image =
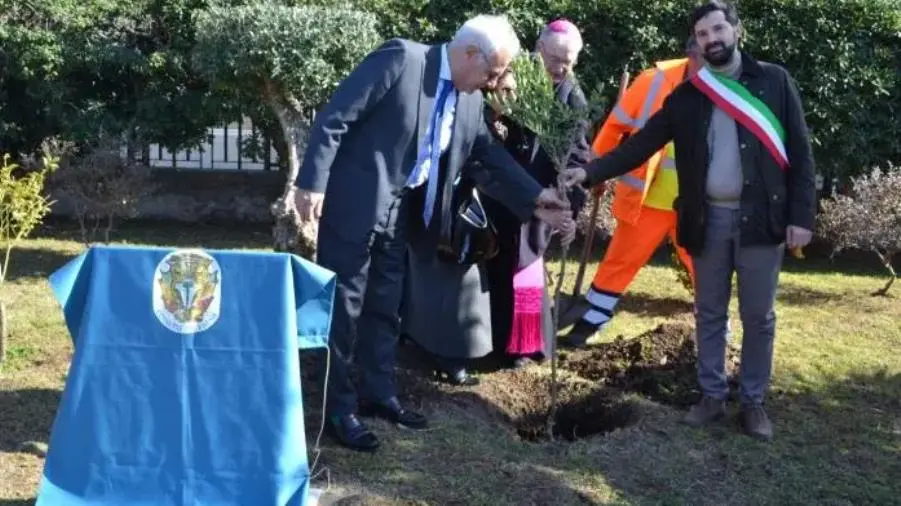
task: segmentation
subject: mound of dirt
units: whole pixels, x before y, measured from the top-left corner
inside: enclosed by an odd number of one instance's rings
[[[621,336],[612,342],[596,345],[583,350],[560,350],[560,366],[586,379],[599,382],[606,386],[640,394],[654,401],[684,408],[696,401],[699,395],[696,370],[697,356],[693,326],[686,324],[664,324],[635,338],[625,339]],[[738,365],[738,352],[730,346],[727,351],[727,376],[733,377]]]

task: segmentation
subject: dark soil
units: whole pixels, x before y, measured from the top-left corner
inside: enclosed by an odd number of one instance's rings
[[[558,406],[552,431],[555,437],[570,441],[627,427],[639,421],[641,414],[640,405],[626,394],[637,394],[657,402],[684,408],[697,400],[696,353],[692,326],[684,323],[665,324],[632,339],[617,338],[614,342],[596,345],[580,350],[559,349]],[[455,387],[436,382],[431,376],[431,359],[412,345],[400,347],[396,380],[405,401],[414,407],[427,403],[439,409],[441,404],[458,406],[479,417],[510,426],[515,435],[526,441],[548,440],[547,421],[550,408],[550,377],[534,368],[519,370],[502,370],[479,375],[482,384],[471,388]],[[323,354],[305,356],[302,364],[305,380],[311,380],[322,373]],[[304,388],[308,410],[320,406],[321,389],[317,381],[305,381]],[[730,347],[727,359],[727,373],[732,376],[737,367],[737,353]]]
[[[547,420],[550,408],[550,378],[533,370],[516,370],[496,373],[473,390],[476,395],[452,395],[452,402],[472,412],[478,412],[510,425],[519,437],[528,441],[547,440]],[[635,403],[624,398],[621,394],[593,385],[588,382],[558,379],[558,408],[553,429],[554,436],[570,441],[596,434],[605,433],[628,426],[638,421],[640,413]]]
[[[654,401],[683,408],[695,402],[699,395],[696,372],[696,346],[694,338],[694,329],[690,324],[663,324],[639,337],[626,339],[621,336],[609,343],[605,343],[576,351],[560,351],[560,366],[584,378],[600,382],[609,387],[640,394]],[[727,375],[732,377],[737,368],[738,354],[730,347],[727,351]]]

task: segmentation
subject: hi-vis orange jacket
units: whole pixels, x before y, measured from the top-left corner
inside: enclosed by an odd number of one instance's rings
[[[657,62],[655,66],[640,73],[627,89],[598,133],[591,147],[595,155],[601,156],[617,147],[624,139],[624,135],[634,133],[643,127],[649,118],[661,108],[665,99],[686,77],[689,59],[684,58]],[[619,219],[635,225],[643,205],[672,210],[672,200],[677,196],[678,186],[675,175],[675,155],[671,143],[651,157],[645,164],[618,178],[613,206],[613,215]]]

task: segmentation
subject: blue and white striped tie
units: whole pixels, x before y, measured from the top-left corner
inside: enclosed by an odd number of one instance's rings
[[[425,226],[428,227],[433,213],[437,190],[439,177],[438,173],[439,169],[441,153],[440,145],[441,133],[441,124],[444,112],[444,108],[448,97],[453,90],[453,81],[441,79],[438,84],[442,88],[435,106],[435,111],[431,128],[431,134],[430,163],[425,201],[423,215]]]

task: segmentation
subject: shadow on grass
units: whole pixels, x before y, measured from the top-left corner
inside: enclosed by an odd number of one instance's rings
[[[199,247],[213,249],[251,248],[256,249],[267,249],[272,247],[272,232],[270,226],[237,224],[232,226],[218,225],[188,224],[176,222],[143,220],[126,222],[116,227],[111,234],[110,241],[114,243],[142,244],[178,247]],[[76,222],[56,219],[45,224],[31,236],[37,238],[82,242],[81,232]],[[103,241],[103,234],[98,234],[95,241]]]
[[[649,317],[671,317],[683,314],[692,314],[693,310],[693,305],[690,300],[671,297],[657,297],[644,293],[627,292],[618,305],[617,311],[623,311],[640,316]]]
[[[834,274],[838,273],[845,274],[886,278],[888,271],[884,268],[876,255],[870,251],[850,250],[839,253],[833,256],[831,248],[825,244],[816,242],[804,249],[805,259],[796,259],[787,254],[784,262],[783,271],[792,273],[807,274]],[[901,256],[894,261],[896,272],[901,268]]]
[[[692,430],[677,423],[680,412],[660,408],[626,424],[627,428],[570,442],[536,443],[520,440],[509,419],[511,395],[526,403],[537,398],[542,384],[510,381],[520,373],[508,371],[484,375],[478,388],[455,388],[439,385],[423,377],[417,368],[402,364],[398,376],[403,396],[412,407],[425,409],[434,424],[427,433],[400,431],[381,421],[370,422],[384,444],[375,456],[346,451],[325,440],[322,460],[338,483],[354,482],[369,492],[358,504],[596,504],[610,504],[614,495],[627,504],[894,504],[901,490],[901,408],[901,375],[884,370],[821,381],[814,385],[790,385],[788,391],[775,391],[767,404],[777,432],[772,443],[760,443],[738,434],[733,422],[705,430]],[[50,390],[0,391],[0,451],[17,451],[25,441],[46,441],[60,393]],[[321,392],[304,382],[308,439],[315,438],[318,427],[318,404]],[[322,365],[318,354],[305,356],[305,372]],[[32,504],[29,500],[0,500],[0,506]],[[596,412],[595,416],[602,420],[610,413]]]
[[[0,448],[0,452],[21,452],[24,444],[34,442],[45,443],[49,441],[50,430],[56,414],[57,406],[61,397],[61,391],[49,389],[24,389],[22,390],[0,390]]]
[[[901,490],[901,416],[901,374],[880,371],[821,381],[815,386],[772,391],[767,409],[775,424],[775,440],[766,444],[741,435],[734,420],[735,406],[731,404],[728,422],[701,431],[679,424],[684,407],[673,410],[657,405],[645,411],[636,403],[641,418],[576,441],[538,444],[522,440],[509,416],[511,403],[541,405],[543,383],[511,382],[511,371],[481,375],[482,385],[472,388],[455,388],[437,384],[422,376],[419,366],[401,362],[397,378],[407,405],[424,410],[434,423],[430,432],[412,435],[377,421],[370,424],[384,443],[378,457],[362,456],[326,441],[324,457],[336,480],[351,479],[391,500],[384,504],[443,503],[452,490],[457,504],[549,504],[611,504],[613,496],[633,504],[894,504]],[[610,403],[607,411],[594,412],[595,420],[612,419],[619,405]],[[312,421],[306,427],[319,427]]]
[[[122,244],[162,246],[185,248],[199,247],[209,249],[271,249],[271,234],[269,228],[251,227],[234,227],[174,224],[162,222],[139,222],[125,224],[112,235],[111,244]],[[12,250],[7,278],[8,282],[31,277],[47,277],[77,255],[77,252],[67,253],[62,248],[42,247],[27,243]],[[45,225],[30,236],[34,239],[68,241],[79,243],[81,239],[81,233],[76,223],[55,221]]]
[[[826,292],[797,285],[783,282],[779,284],[776,294],[777,302],[784,304],[795,306],[815,306],[837,301],[847,297],[848,295],[831,292]]]
[[[75,254],[68,254],[60,250],[45,248],[18,247],[11,251],[8,274],[5,280],[14,281],[26,278],[39,277],[47,277],[77,255]]]
[[[652,490],[661,490],[678,504],[896,504],[901,487],[896,478],[901,472],[901,405],[901,375],[877,372],[823,382],[815,387],[773,393],[767,407],[775,425],[775,439],[769,443],[758,442],[739,434],[733,418],[726,424],[704,431],[666,427],[659,433],[649,432],[635,438],[615,440],[607,449],[612,458],[598,463],[606,478],[630,498],[655,501],[661,497]],[[654,458],[641,457],[647,451],[654,451]]]
[[[525,425],[532,429],[543,427],[543,421],[527,416],[544,407],[529,389],[538,384],[532,383],[520,390],[508,390],[513,398],[505,407],[495,403],[478,388],[455,388],[433,381],[429,375],[431,357],[411,342],[399,349],[399,365],[396,374],[400,397],[405,406],[428,415],[430,427],[425,432],[401,431],[384,421],[372,419],[364,420],[383,442],[375,457],[342,448],[326,435],[322,441],[322,462],[340,487],[360,488],[362,501],[346,504],[494,504],[498,505],[607,504],[596,500],[542,460],[525,456],[541,449],[540,444],[520,442],[517,427]],[[317,352],[305,352],[303,370],[307,435],[309,447],[313,449],[321,418],[321,380],[324,372],[323,355]],[[480,375],[487,381],[508,378],[498,382],[497,388],[506,389],[511,371]],[[518,446],[512,455],[496,445],[511,443]],[[597,418],[611,421],[602,412]]]
[[[887,272],[874,253],[867,251],[851,250],[840,253],[833,256],[831,246],[816,240],[804,249],[805,259],[796,259],[787,254],[783,266],[784,272],[817,274],[830,273],[839,273],[868,276],[887,277]],[[648,265],[663,266],[672,266],[671,254],[673,246],[667,241],[660,246],[650,260]],[[594,241],[588,263],[599,263],[603,258],[609,241],[604,239]],[[576,262],[580,260],[585,238],[580,235],[569,248],[570,261]],[[553,241],[548,251],[548,259],[559,260],[560,254],[558,242]],[[901,254],[894,261],[895,270],[901,272]]]

